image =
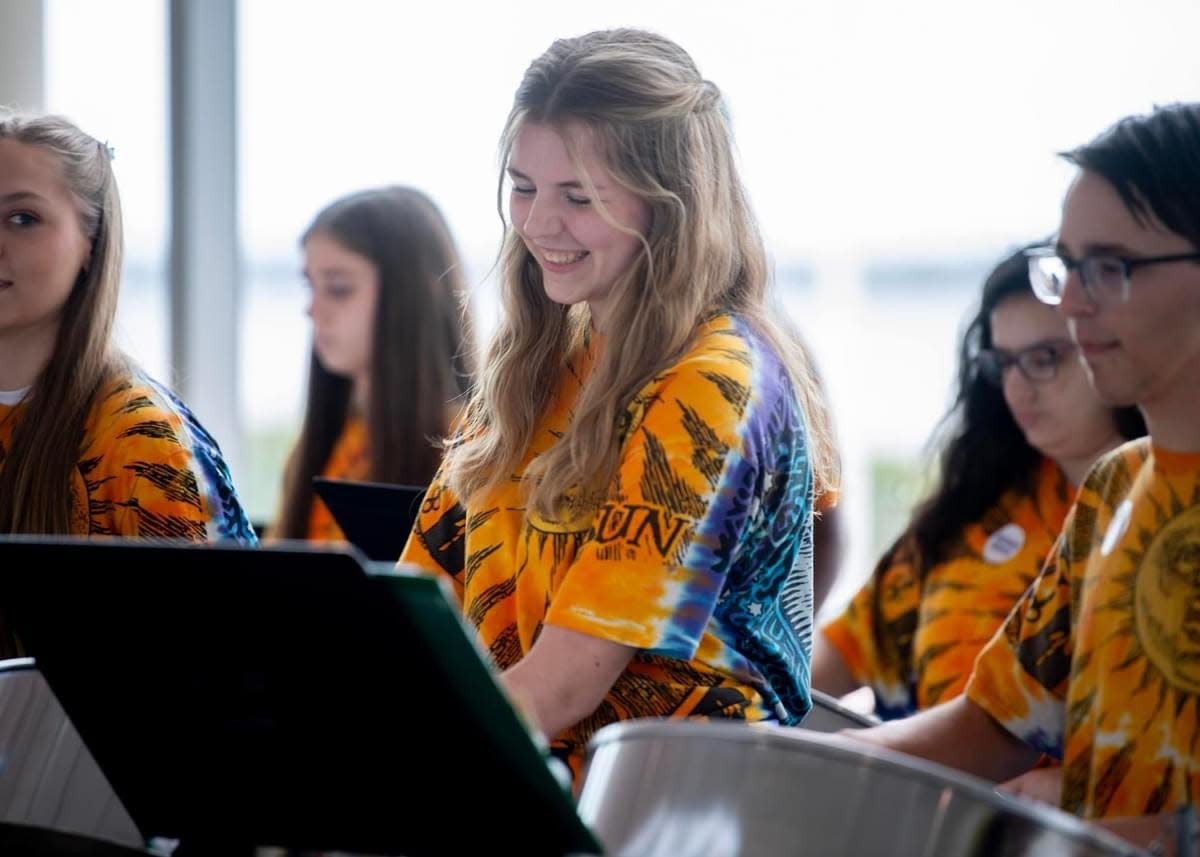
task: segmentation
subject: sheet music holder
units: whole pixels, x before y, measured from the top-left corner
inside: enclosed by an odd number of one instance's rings
[[[313,479],[314,491],[326,505],[348,540],[372,560],[395,562],[401,554],[418,515],[425,491],[424,487],[340,480],[317,477]]]
[[[292,544],[263,549],[14,537],[0,541],[0,604],[144,836],[180,839],[184,853],[234,853],[234,849],[260,845],[403,855],[516,852],[525,855],[599,853],[599,846],[577,816],[571,799],[503,695],[438,577],[367,573],[357,552]]]

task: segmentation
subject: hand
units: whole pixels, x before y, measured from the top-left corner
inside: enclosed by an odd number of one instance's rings
[[[1057,807],[1061,806],[1062,768],[1057,766],[1036,768],[998,785],[998,790],[1025,800]]]

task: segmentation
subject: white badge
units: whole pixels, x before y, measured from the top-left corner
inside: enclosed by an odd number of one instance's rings
[[[1017,555],[1025,543],[1026,534],[1022,527],[1014,523],[1009,523],[992,533],[985,543],[982,554],[983,559],[989,564],[998,565],[1007,562]]]
[[[1132,501],[1127,498],[1118,506],[1105,533],[1101,546],[1101,556],[1108,556],[1116,547],[1128,529],[1132,515]]]

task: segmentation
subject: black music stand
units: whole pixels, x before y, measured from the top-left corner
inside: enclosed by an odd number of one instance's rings
[[[180,839],[185,853],[230,853],[255,846],[407,855],[485,853],[540,855],[599,852],[599,845],[577,816],[571,799],[510,707],[437,578],[397,574],[369,575],[356,552],[289,544],[266,549],[18,538],[0,539],[0,604],[144,836]]]
[[[330,479],[318,477],[313,479],[314,492],[326,505],[348,540],[372,560],[395,562],[401,554],[418,515],[425,491],[423,487]]]

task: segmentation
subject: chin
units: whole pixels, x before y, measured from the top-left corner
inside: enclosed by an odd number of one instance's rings
[[[1026,436],[1027,443],[1040,455],[1058,461],[1062,456],[1062,451],[1059,447],[1053,440],[1040,438],[1032,438]]]
[[[549,300],[559,305],[570,306],[583,302],[586,298],[579,295],[577,289],[554,288],[556,287],[544,285],[544,292]]]
[[[317,358],[320,365],[325,371],[331,374],[343,377],[347,377],[349,373],[346,370],[345,366],[335,361],[332,361],[324,356],[318,354]]]
[[[1137,384],[1118,382],[1112,379],[1107,380],[1101,377],[1093,377],[1092,383],[1098,397],[1104,405],[1112,408],[1132,406],[1136,405],[1140,398],[1140,391]]]
[[[1103,367],[1099,369],[1087,364],[1087,374],[1089,383],[1101,401],[1108,407],[1118,407],[1131,406],[1137,403],[1140,390],[1138,385],[1124,373],[1117,370],[1113,367]]]

